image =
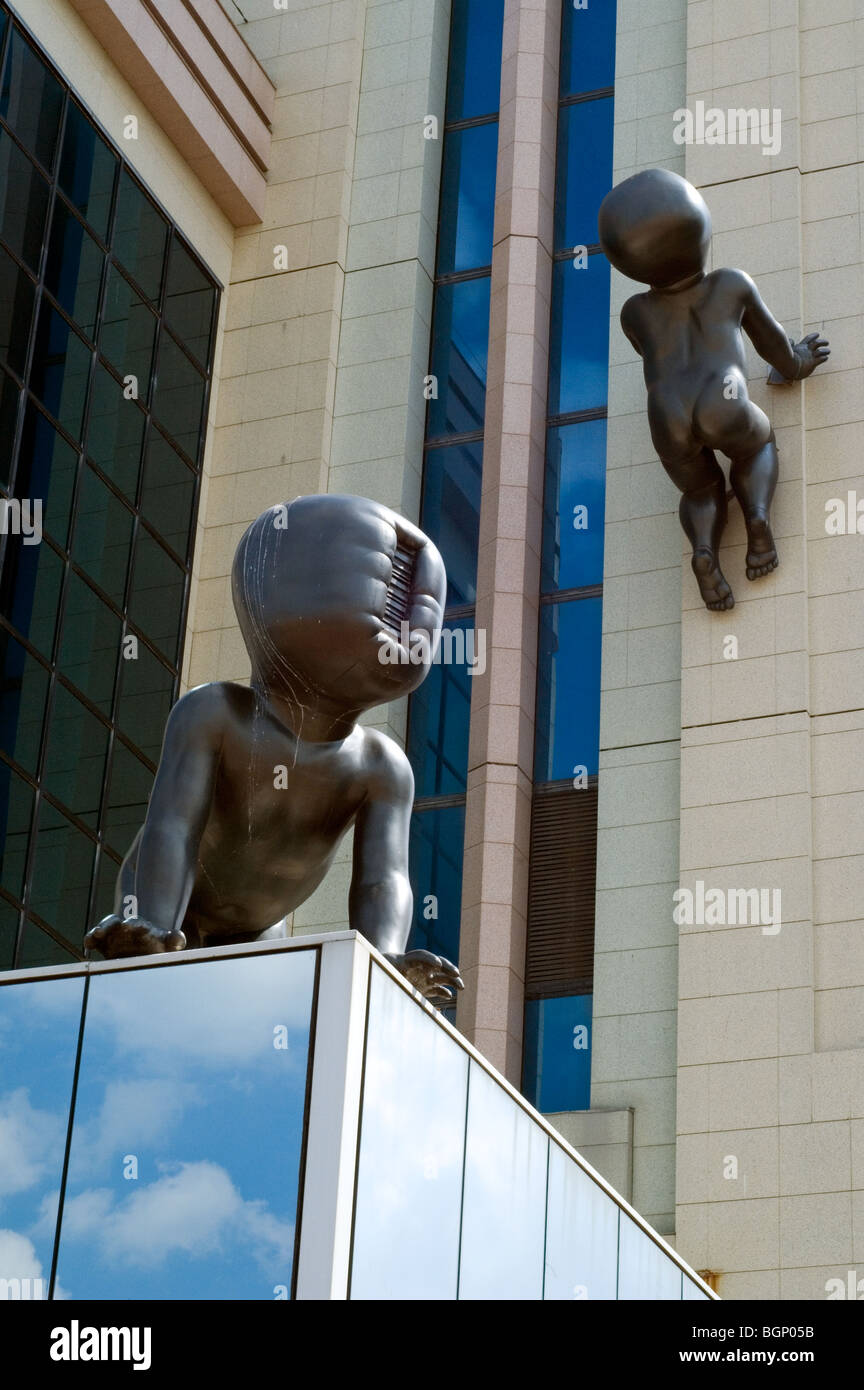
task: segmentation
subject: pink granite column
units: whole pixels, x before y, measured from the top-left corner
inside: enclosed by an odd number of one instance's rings
[[[487,670],[474,679],[472,695],[460,957],[466,988],[459,1001],[458,1026],[514,1084],[521,1080],[523,1005],[543,483],[561,0],[506,0],[504,21],[499,135],[476,618],[487,635]]]

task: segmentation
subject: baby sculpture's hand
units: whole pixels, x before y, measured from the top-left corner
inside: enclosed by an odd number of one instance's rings
[[[186,945],[186,938],[182,931],[159,928],[138,917],[125,918],[112,914],[104,918],[85,935],[84,948],[98,951],[107,959],[119,959],[182,950]]]
[[[434,1003],[450,1003],[454,998],[454,990],[465,988],[458,968],[445,958],[424,950],[413,950],[403,954],[387,954],[386,958],[404,975],[411,985],[427,999]]]
[[[794,350],[799,366],[796,379],[800,380],[810,375],[820,363],[824,362],[831,355],[828,341],[814,332],[807,335],[798,343],[794,345]]]

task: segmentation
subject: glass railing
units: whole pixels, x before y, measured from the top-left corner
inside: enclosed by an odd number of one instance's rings
[[[673,1299],[714,1297],[702,1282],[437,1013],[419,999],[359,937],[349,933],[252,947],[191,952],[119,965],[102,962],[0,976],[0,1297],[114,1300],[258,1300],[318,1298],[393,1300]]]

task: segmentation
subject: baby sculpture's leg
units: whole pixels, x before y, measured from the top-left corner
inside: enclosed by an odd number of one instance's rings
[[[772,430],[769,440],[754,453],[745,457],[733,456],[729,481],[741,506],[747,532],[748,548],[746,559],[746,578],[753,580],[774,570],[779,562],[769,522],[769,512],[778,477],[779,466],[775,438]]]
[[[734,597],[719,565],[719,546],[727,515],[726,490],[724,474],[711,450],[704,448],[688,460],[661,458],[666,471],[683,493],[679,508],[681,524],[693,547],[692,568],[706,606],[713,610],[724,610],[734,607]]]

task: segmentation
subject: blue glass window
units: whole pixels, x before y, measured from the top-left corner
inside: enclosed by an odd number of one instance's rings
[[[38,760],[48,688],[48,674],[45,668],[18,642],[4,628],[0,628],[0,745],[5,753],[28,772],[35,772]]]
[[[589,1108],[591,1059],[590,1044],[592,1016],[592,995],[527,1000],[525,1008],[525,1043],[523,1092],[528,1100],[543,1114]]]
[[[31,816],[29,857],[33,864],[17,944],[17,965],[45,963],[78,954],[88,925],[93,860],[102,825],[100,762],[114,726],[132,743],[141,767],[158,757],[165,717],[179,685],[179,654],[185,615],[218,289],[212,276],[28,37],[0,2],[0,66],[0,494],[42,503],[43,543],[31,545],[33,526],[6,538],[0,571],[0,613],[20,641],[2,698],[4,746],[30,779],[29,799],[44,775],[56,808],[46,800]],[[58,663],[46,700],[40,658]],[[112,873],[111,854],[101,854],[99,893]],[[138,642],[134,661],[120,661],[126,635]],[[13,824],[0,807],[0,837]],[[21,657],[26,639],[38,655]],[[67,947],[41,929],[61,933]],[[143,806],[138,786],[133,805]]]
[[[5,131],[0,131],[0,236],[34,273],[38,271],[50,190],[48,182],[38,171],[27,156]]]
[[[483,443],[478,441],[467,444],[428,449],[425,460],[424,485],[421,526],[435,540],[444,560],[448,580],[447,607],[474,603],[476,596],[476,578]]]
[[[20,31],[15,27],[9,40],[0,94],[0,116],[16,134],[24,146],[50,172],[53,166],[64,101],[63,88]]]
[[[90,985],[58,1256],[57,1283],[70,1299],[272,1300],[292,1283],[316,951],[300,950],[186,966],[101,974]]]
[[[417,811],[412,818],[410,853],[410,878],[414,896],[414,920],[409,943],[410,949],[426,949],[458,961],[458,952],[464,846],[465,806],[457,805]]]
[[[4,985],[0,990],[0,1035],[3,1041],[3,1065],[0,1083],[0,1132],[9,1136],[4,1146],[3,1201],[3,1239],[0,1248],[0,1280],[20,1280],[18,1298],[43,1301],[48,1298],[58,1204],[66,1145],[70,1103],[81,1016],[84,981],[80,978]]]
[[[606,420],[597,419],[552,428],[548,431],[541,588],[544,592],[602,584],[605,508]]]
[[[596,243],[598,235],[597,216],[601,201],[612,185],[613,99],[609,97],[591,102],[581,102],[561,108],[559,115],[556,181],[554,243],[556,250]]]
[[[503,14],[504,8],[503,0],[458,0],[452,8],[447,100],[447,120],[454,121],[494,113],[499,109]]]
[[[575,8],[571,0],[565,0],[563,10],[562,41],[560,71],[560,93],[562,97],[582,92],[598,90],[613,85],[615,65],[616,0],[585,0],[582,8]]]
[[[550,340],[549,414],[554,415],[578,411],[605,405],[608,391],[608,363],[610,267],[604,255],[589,255],[584,269],[571,260],[557,261],[553,269],[552,306]]]
[[[450,132],[445,135],[442,172],[441,217],[438,246],[438,274],[463,271],[491,264],[492,252],[498,128],[497,121],[486,124]]]
[[[470,704],[472,678],[466,657],[474,655],[467,645],[474,640],[472,619],[446,622],[439,654],[439,663],[434,665],[411,701],[407,749],[414,770],[417,796],[463,793],[466,789]],[[463,659],[457,660],[440,659],[450,656]]]
[[[585,766],[589,775],[597,774],[599,757],[600,683],[602,601],[597,597],[540,605],[540,623],[535,772],[536,781],[553,781],[572,778],[574,767]]]
[[[437,288],[430,374],[437,379],[437,399],[430,400],[427,427],[430,438],[482,429],[484,419],[490,297],[490,281],[488,276],[452,284],[441,285]]]

